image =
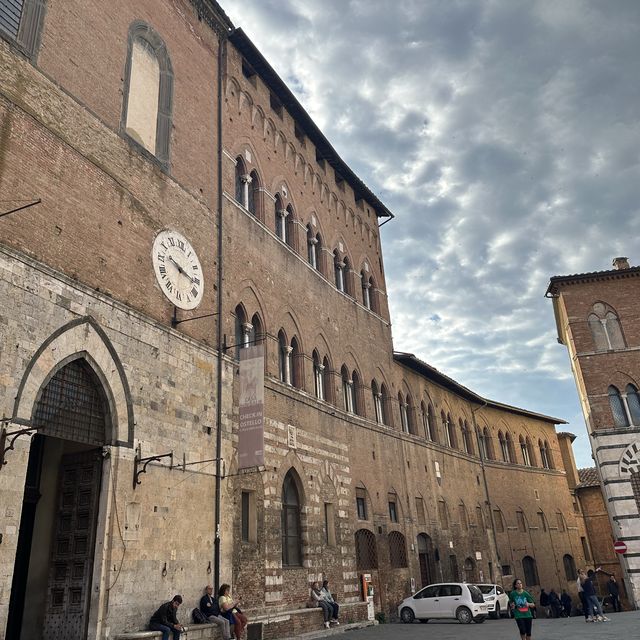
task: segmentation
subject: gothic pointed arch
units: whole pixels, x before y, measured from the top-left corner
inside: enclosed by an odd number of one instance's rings
[[[18,389],[14,405],[12,420],[16,424],[31,425],[34,408],[49,381],[65,366],[73,361],[82,359],[99,381],[104,391],[110,417],[112,433],[106,438],[111,443],[129,447],[133,446],[134,430],[134,420],[133,405],[129,386],[122,363],[114,346],[104,330],[92,316],[86,316],[74,320],[61,327],[45,340],[33,356],[26,368]]]

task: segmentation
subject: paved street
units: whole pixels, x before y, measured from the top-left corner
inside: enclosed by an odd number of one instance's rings
[[[503,639],[520,640],[515,622],[507,619],[501,620],[488,620],[480,625],[475,624],[463,625],[455,621],[430,622],[426,624],[415,623],[411,625],[395,624],[380,625],[330,636],[332,640],[385,640],[389,639],[408,640],[422,640],[433,638],[439,640],[494,640]],[[532,640],[566,640],[571,639],[618,640],[634,640],[640,637],[640,611],[610,614],[611,622],[587,624],[581,616],[568,619],[540,619],[534,620]]]

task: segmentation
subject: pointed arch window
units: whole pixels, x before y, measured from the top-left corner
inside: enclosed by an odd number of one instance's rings
[[[332,371],[330,362],[328,356],[325,356],[323,360],[323,383],[325,398],[326,402],[334,403],[334,399],[335,395],[334,390],[332,383]]]
[[[388,426],[392,426],[393,424],[390,408],[391,401],[386,385],[383,383],[381,386],[382,403],[383,423]]]
[[[287,242],[287,229],[286,218],[288,214],[287,210],[284,207],[280,195],[276,194],[274,209],[274,227],[276,236],[285,243]]]
[[[596,351],[600,351],[622,349],[626,346],[619,319],[617,315],[608,305],[600,302],[593,305],[592,310],[588,317],[588,322],[593,338]]]
[[[260,181],[258,173],[254,170],[249,174],[249,180],[250,180],[247,191],[247,202],[246,207],[250,213],[257,218],[261,218],[260,205],[259,207],[260,199]]]
[[[346,365],[342,365],[341,372],[343,396],[344,410],[350,413],[354,413],[355,401],[354,384]]]
[[[464,421],[460,420],[460,426],[462,435],[464,451],[470,455],[474,455],[474,449],[472,441],[472,434],[468,424],[466,420]]]
[[[294,336],[292,339],[289,354],[289,361],[290,379],[289,384],[297,388],[302,389],[303,385],[302,359],[302,355],[298,339]]]
[[[301,512],[299,495],[294,476],[292,471],[290,470],[285,477],[282,489],[282,516],[281,520],[282,542],[282,556],[283,566],[302,566],[302,545],[300,516]]]
[[[630,424],[628,413],[622,397],[617,387],[611,385],[608,389],[608,395],[610,407],[613,415],[614,423],[615,427],[628,427]]]
[[[455,424],[452,420],[450,415],[448,413],[446,419],[447,427],[448,445],[452,448],[457,448],[457,442],[455,430]]]
[[[348,296],[354,297],[354,293],[352,289],[352,281],[351,266],[348,258],[344,256],[343,263],[344,264],[343,271],[343,290]]]
[[[344,271],[345,263],[341,259],[337,250],[334,253],[334,275],[336,288],[340,291],[344,291],[345,286],[344,275]]]
[[[313,227],[309,224],[307,227],[307,246],[308,262],[314,269],[318,269],[318,243],[316,233],[315,235],[313,231]]]
[[[406,401],[402,393],[400,391],[398,394],[398,400],[400,411],[401,428],[403,432],[407,433],[409,432],[409,428],[407,412],[407,406]]]
[[[640,397],[638,393],[638,389],[632,384],[628,384],[625,389],[626,393],[626,400],[632,424],[637,426],[640,425]]]
[[[539,585],[539,579],[537,569],[537,565],[535,559],[530,556],[525,556],[522,561],[525,585],[526,587]]]
[[[242,305],[238,305],[235,310],[235,355],[236,359],[240,359],[240,350],[251,345],[253,330],[253,326],[246,320],[246,314]]]
[[[374,379],[371,384],[372,395],[374,407],[374,413],[376,422],[379,424],[383,423],[383,413],[382,394],[377,383]]]
[[[291,384],[291,348],[288,344],[287,338],[283,330],[278,333],[279,357],[279,379],[286,384]]]
[[[520,448],[523,461],[523,464],[527,466],[532,466],[530,454],[529,449],[525,440],[521,435],[519,441]]]
[[[252,316],[251,322],[252,328],[250,335],[251,341],[249,343],[255,345],[262,344],[264,340],[264,330],[262,321],[259,314],[257,313]]]
[[[315,395],[318,399],[323,400],[325,399],[324,384],[324,366],[321,361],[317,350],[314,349],[312,359],[313,359],[314,381],[314,387]]]
[[[125,72],[125,83],[122,119],[122,130],[132,139],[152,154],[167,168],[169,161],[169,151],[171,128],[173,93],[173,74],[171,62],[164,41],[150,26],[137,20],[130,26],[128,54]]]
[[[540,440],[539,439],[538,444],[539,450],[542,467],[546,469],[550,469],[551,467],[548,456],[547,447],[547,443]]]
[[[363,304],[367,309],[371,309],[370,281],[366,273],[363,269],[360,274],[362,293]]]
[[[293,208],[291,204],[289,204],[286,209],[286,213],[284,221],[284,237],[282,238],[285,243],[293,249],[296,249],[297,245],[295,241],[295,214]]]

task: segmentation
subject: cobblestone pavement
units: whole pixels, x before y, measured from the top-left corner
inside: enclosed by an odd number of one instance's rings
[[[482,624],[463,625],[455,621],[431,621],[426,624],[415,623],[410,625],[402,624],[388,624],[340,633],[330,635],[331,640],[433,640],[519,640],[519,634],[515,622],[508,619],[501,620],[487,620]],[[640,611],[609,614],[610,622],[586,624],[583,617],[552,619],[537,619],[533,621],[532,640],[568,640],[572,639],[589,640],[640,640]]]

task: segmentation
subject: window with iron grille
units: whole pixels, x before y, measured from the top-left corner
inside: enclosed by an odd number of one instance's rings
[[[33,426],[44,435],[100,446],[107,442],[108,408],[102,387],[93,369],[83,359],[77,359],[59,369],[47,384],[42,393],[33,418]]]
[[[356,562],[356,566],[358,570],[363,570],[378,569],[378,564],[375,536],[371,531],[365,529],[361,529],[355,532]]]
[[[388,535],[390,561],[391,568],[403,568],[408,567],[405,537],[400,532],[394,531]]]

